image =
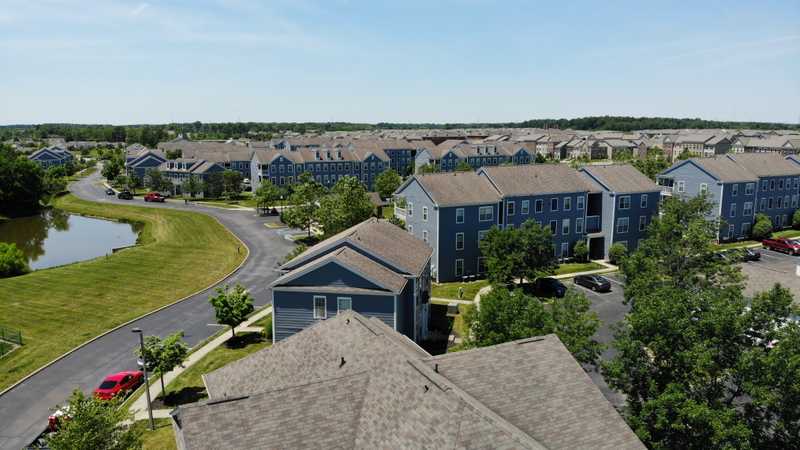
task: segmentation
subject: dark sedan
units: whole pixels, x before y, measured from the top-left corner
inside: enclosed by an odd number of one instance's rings
[[[128,191],[122,191],[116,196],[120,199],[127,200],[131,200],[133,199],[133,195]]]
[[[107,188],[105,192],[106,192],[106,195],[115,195],[115,191],[111,188]]]
[[[534,294],[541,297],[553,297],[562,298],[566,294],[567,288],[562,282],[554,278],[545,277],[547,278],[538,278],[534,284]]]
[[[611,292],[611,285],[610,281],[606,278],[598,275],[581,275],[574,277],[573,281],[577,285],[579,285],[597,292]]]

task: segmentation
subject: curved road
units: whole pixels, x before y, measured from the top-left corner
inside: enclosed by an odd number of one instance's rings
[[[136,369],[134,349],[139,343],[129,329],[139,327],[148,335],[164,335],[184,329],[186,341],[191,347],[220,330],[208,301],[209,289],[183,301],[106,335],[81,348],[38,373],[21,384],[0,396],[0,448],[17,450],[29,444],[44,430],[51,407],[64,401],[75,387],[89,393],[105,375],[116,371]],[[162,204],[145,203],[140,199],[125,201],[105,194],[99,174],[94,174],[73,184],[70,188],[73,193],[83,199],[101,202],[143,205],[201,212],[215,217],[249,247],[250,255],[241,269],[218,284],[240,283],[251,292],[257,309],[270,303],[268,284],[277,278],[276,266],[294,246],[285,236],[287,230],[268,229],[263,224],[277,219],[257,217],[252,211],[230,210],[169,202]]]

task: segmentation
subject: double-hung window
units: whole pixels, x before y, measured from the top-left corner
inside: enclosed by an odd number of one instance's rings
[[[479,209],[479,221],[482,222],[491,221],[493,218],[493,207],[491,206],[481,206]]]
[[[479,230],[477,234],[477,237],[479,242],[483,240],[486,236],[489,230]]]
[[[617,225],[616,230],[618,234],[623,234],[628,233],[629,229],[629,218],[627,217],[622,217],[617,219]]]
[[[423,206],[422,209],[422,220],[425,222],[429,221],[428,220],[428,210],[427,206]]]
[[[754,192],[754,183],[747,183],[745,186],[745,195],[752,195]]]
[[[585,201],[585,197],[582,195],[581,195],[576,198],[576,208],[578,211],[582,211],[584,209]]]
[[[682,193],[685,192],[685,181],[683,180],[678,180],[676,184],[676,190],[678,193]]]
[[[563,219],[562,222],[562,235],[566,235],[570,234],[570,219]]]
[[[506,211],[508,216],[512,216],[515,215],[515,202],[513,201],[508,201],[506,204]]]
[[[464,260],[462,259],[456,259],[455,262],[455,275],[456,277],[460,277],[464,275]]]
[[[535,213],[539,213],[543,212],[543,201],[542,199],[538,199],[536,200],[535,201]]]
[[[344,312],[342,311],[352,310],[352,298],[350,297],[337,297],[337,313]]]
[[[648,202],[648,195],[646,194],[641,194],[640,199],[640,208],[644,209],[647,208]]]
[[[732,203],[730,207],[729,216],[730,218],[736,217],[736,209],[737,205],[736,203]]]
[[[464,212],[465,212],[464,208],[457,208],[456,211],[456,223],[459,224],[463,224],[464,222]]]
[[[571,202],[572,198],[570,197],[565,197],[563,200],[563,210],[566,211],[570,211],[571,209]]]
[[[427,230],[423,230],[422,235],[423,240],[426,244],[428,241],[428,232]]]
[[[523,200],[521,203],[521,214],[524,215],[528,215],[529,213],[529,205],[530,201],[528,200]]]
[[[639,219],[639,231],[644,231],[646,227],[647,221],[647,216],[640,216]]]
[[[552,198],[551,201],[551,206],[550,211],[558,211],[559,209],[559,199],[557,198]]]
[[[327,311],[326,307],[327,299],[325,296],[313,296],[313,319],[325,319],[327,316]]]
[[[738,184],[733,184],[732,186],[731,193],[733,197],[736,197],[738,194]]]
[[[414,209],[413,208],[413,203],[409,202],[407,204],[407,212],[409,217],[412,217]]]
[[[630,209],[631,203],[631,201],[630,196],[621,196],[619,199],[619,209],[622,210],[626,210]]]
[[[576,218],[575,229],[576,234],[582,234],[584,231],[584,220],[581,216],[581,218]]]
[[[460,232],[455,234],[455,244],[456,250],[463,250],[464,248],[464,232]]]
[[[549,223],[551,234],[551,235],[555,236],[557,234],[558,222],[555,220],[551,220]]]
[[[752,216],[753,212],[752,210],[753,204],[752,202],[744,202],[743,207],[743,216],[748,217],[748,216]]]
[[[708,192],[708,184],[706,183],[700,183],[699,188],[699,193],[704,193]]]

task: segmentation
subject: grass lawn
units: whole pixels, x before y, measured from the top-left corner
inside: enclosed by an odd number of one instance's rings
[[[728,242],[716,244],[716,248],[720,250],[725,250],[735,248],[739,248],[754,245],[760,244],[760,241],[752,240],[744,240],[738,241]],[[772,238],[791,238],[800,237],[800,230],[792,229],[785,229],[787,230],[777,231],[772,234]]]
[[[459,288],[463,286],[463,298],[460,300],[465,300],[472,301],[480,289],[489,285],[489,280],[477,280],[479,281],[467,282],[433,283],[431,296],[436,297],[454,299],[459,299],[458,294]]]
[[[382,217],[385,219],[389,219],[393,217],[394,217],[394,207],[391,205],[387,205],[389,206],[384,206],[382,209]]]
[[[272,321],[272,316],[273,315],[269,314],[264,317],[252,323],[250,326],[259,327],[265,327],[268,323]]]
[[[602,265],[594,262],[588,262],[586,263],[570,263],[560,264],[556,270],[554,275],[561,275],[581,272],[602,269],[606,267]]]
[[[170,450],[177,449],[174,432],[171,423],[171,419],[155,419],[155,431],[149,430],[149,421],[145,420],[136,422],[135,426],[140,427],[144,429],[142,450]]]
[[[246,256],[245,252],[237,253],[240,241],[213,218],[202,214],[167,209],[95,203],[81,200],[71,195],[54,200],[54,206],[72,212],[144,223],[138,246],[104,257],[0,280],[0,317],[5,325],[22,331],[25,345],[0,360],[0,390],[6,387],[72,348],[116,326],[213,284],[240,264]]]
[[[265,339],[261,333],[250,333],[237,334],[237,338],[228,341],[210,352],[169,383],[166,389],[168,394],[166,398],[159,396],[154,407],[161,408],[199,401],[207,396],[201,376],[234,361],[271,345],[269,340]],[[154,377],[153,382],[158,384],[158,379]]]

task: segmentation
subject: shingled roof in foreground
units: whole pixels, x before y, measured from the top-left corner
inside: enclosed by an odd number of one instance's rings
[[[204,376],[211,402],[176,408],[172,415],[179,448],[500,448],[533,449],[584,448],[601,449],[641,449],[645,448],[606,400],[555,335],[551,335],[434,357],[377,319],[368,319],[354,312],[345,312],[300,332],[274,345]]]

